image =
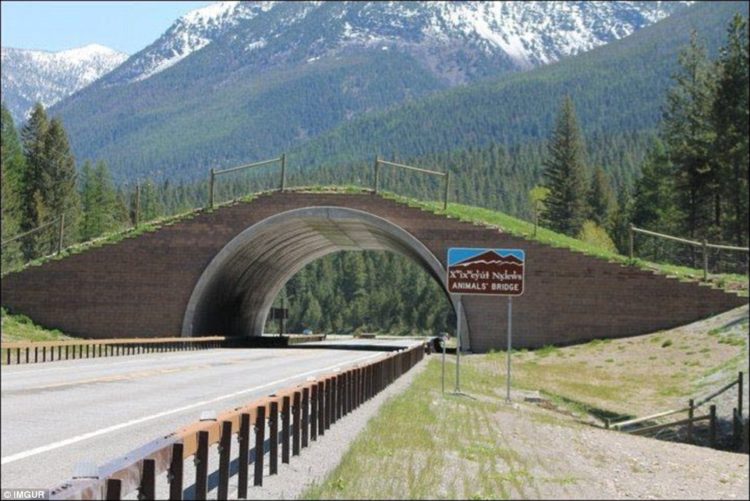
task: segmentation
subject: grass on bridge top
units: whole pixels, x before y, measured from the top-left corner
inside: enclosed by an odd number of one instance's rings
[[[648,270],[690,281],[698,281],[702,279],[702,270],[662,263],[655,263],[641,259],[631,259],[591,243],[585,242],[539,226],[535,236],[533,223],[493,210],[450,202],[444,211],[442,202],[430,201],[421,201],[388,192],[381,192],[382,197],[413,207],[465,221],[497,228],[510,234],[556,247],[565,248],[595,257],[624,265],[632,265]],[[58,256],[50,256],[29,262],[25,266],[39,265],[52,259],[63,259],[68,255],[83,252],[88,249],[118,242],[126,238],[132,238],[146,232],[156,231],[162,227],[195,217],[201,212],[215,210],[227,205],[250,202],[259,196],[272,194],[276,191],[267,191],[216,204],[214,209],[197,208],[186,212],[142,223],[136,228],[130,228],[111,233],[95,239],[68,247]],[[709,274],[709,281],[713,286],[748,297],[748,276],[736,274]],[[288,192],[336,193],[341,194],[363,194],[372,191],[366,187],[352,185],[330,186],[317,185],[305,187],[289,187]]]

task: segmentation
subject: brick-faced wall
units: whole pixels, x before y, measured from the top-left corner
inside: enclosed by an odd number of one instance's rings
[[[490,229],[413,208],[369,194],[325,194],[288,192],[262,196],[251,202],[220,208],[111,245],[106,245],[5,276],[2,281],[2,304],[12,311],[24,313],[43,326],[60,329],[74,335],[97,338],[159,336],[172,336],[180,334],[188,302],[203,271],[222,248],[243,230],[271,216],[297,208],[332,206],[358,209],[380,217],[400,227],[418,239],[445,265],[448,247],[520,248],[526,250],[526,282],[524,295],[513,300],[514,347],[528,347],[571,343],[588,339],[629,336],[680,325],[748,303],[746,299],[698,284],[682,282],[632,267],[625,267],[564,249],[555,248]],[[463,300],[472,351],[502,348],[505,342],[507,298],[467,296]]]

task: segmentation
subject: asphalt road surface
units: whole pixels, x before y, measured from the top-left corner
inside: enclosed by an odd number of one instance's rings
[[[383,352],[324,349],[218,349],[193,352],[162,353],[103,359],[76,360],[5,367],[1,371],[1,488],[49,489],[70,478],[77,463],[84,461],[101,465],[159,437],[196,421],[204,410],[224,411],[304,381],[309,377],[383,357]]]

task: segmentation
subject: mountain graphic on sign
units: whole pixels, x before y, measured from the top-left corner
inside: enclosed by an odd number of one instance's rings
[[[504,256],[506,257],[500,256],[496,251],[488,251],[479,255],[469,258],[454,265],[451,267],[476,267],[476,265],[486,265],[491,267],[506,266],[506,265],[520,270],[524,262],[512,255]]]

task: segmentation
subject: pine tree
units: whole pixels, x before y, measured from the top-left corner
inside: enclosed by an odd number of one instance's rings
[[[4,103],[1,108],[0,151],[0,189],[1,217],[2,240],[5,241],[17,235],[20,231],[20,202],[21,182],[25,164],[22,147],[11,116]],[[22,258],[20,251],[20,242],[17,240],[2,246],[2,267],[3,271],[20,263]]]
[[[738,12],[730,23],[726,45],[721,50],[718,65],[718,80],[712,112],[712,122],[716,132],[713,150],[716,156],[716,180],[725,201],[727,229],[724,233],[725,237],[740,246],[747,245],[748,239],[748,139],[750,132],[747,125],[750,121],[748,102],[748,90],[750,86],[748,74],[748,23]]]
[[[77,176],[74,159],[71,153],[67,135],[59,119],[53,118],[50,122],[43,141],[45,157],[41,172],[41,199],[42,203],[39,210],[43,220],[53,220],[64,215],[65,227],[65,243],[70,243],[78,240],[78,223],[80,216],[80,199],[77,187]],[[47,251],[54,251],[53,247]]]
[[[29,231],[37,228],[48,221],[42,221],[40,212],[44,212],[43,200],[42,175],[46,161],[45,140],[49,126],[49,121],[43,107],[40,103],[36,103],[27,122],[23,128],[21,134],[26,166],[21,179],[20,206],[20,231]],[[47,231],[43,234],[36,234],[23,240],[22,248],[26,260],[38,257],[42,246],[48,248],[51,235]]]
[[[593,221],[600,227],[605,227],[609,222],[610,214],[614,200],[614,197],[609,179],[604,171],[601,167],[597,167],[594,171],[591,182],[591,186],[588,193],[589,219]]]
[[[673,77],[675,85],[668,93],[666,106],[661,124],[661,133],[675,168],[675,188],[678,206],[682,213],[682,232],[692,238],[709,238],[717,232],[716,228],[721,224],[720,215],[716,209],[720,202],[720,194],[711,154],[715,134],[710,122],[713,99],[713,89],[712,68],[708,60],[705,48],[698,40],[697,34],[693,31],[689,45],[679,56],[680,71]]]
[[[576,117],[572,99],[566,95],[549,146],[548,157],[545,163],[544,180],[545,186],[550,190],[545,202],[543,219],[549,227],[556,231],[575,236],[580,230],[587,215],[585,167],[585,148],[583,138]]]

